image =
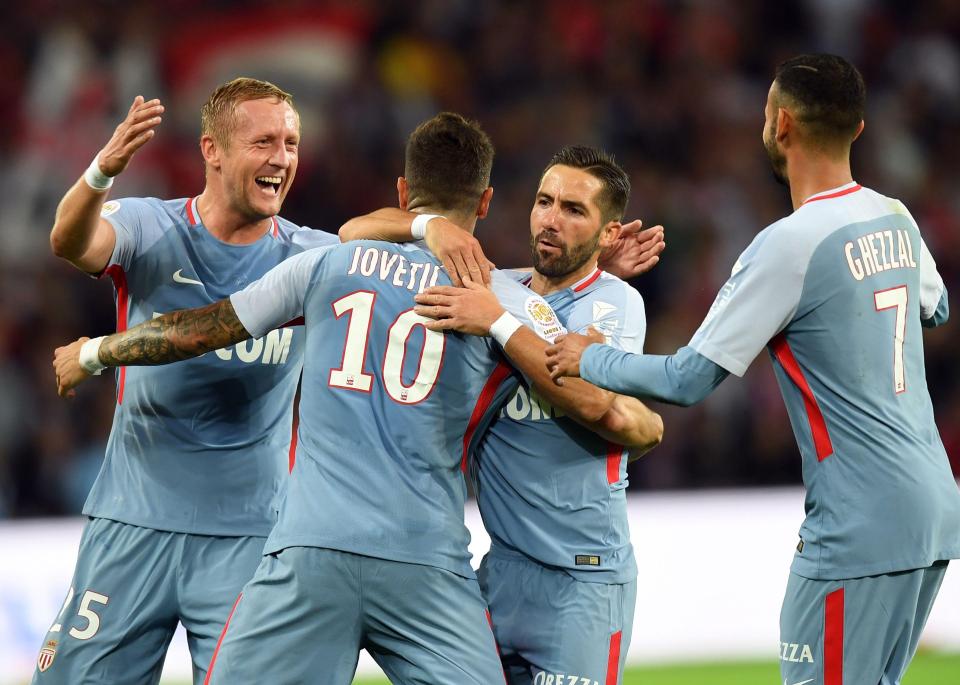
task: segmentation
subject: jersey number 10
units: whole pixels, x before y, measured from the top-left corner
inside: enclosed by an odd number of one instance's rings
[[[403,312],[394,320],[388,331],[382,374],[384,387],[391,399],[401,404],[416,404],[426,399],[432,391],[441,370],[446,337],[442,333],[427,329],[424,324],[431,320],[417,314],[411,309]],[[332,306],[336,319],[348,314],[349,319],[341,366],[330,371],[328,384],[333,387],[370,393],[374,378],[372,374],[364,372],[368,345],[368,339],[377,293],[370,291],[356,291],[333,302]],[[424,329],[424,340],[415,377],[410,385],[404,384],[402,374],[406,357],[407,343],[413,331],[418,325]]]

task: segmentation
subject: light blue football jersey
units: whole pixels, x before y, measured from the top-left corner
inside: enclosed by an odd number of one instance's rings
[[[295,391],[302,364],[304,333],[300,326],[267,331],[260,337],[174,365],[121,367],[117,371],[117,405],[103,465],[85,505],[83,514],[161,530],[209,535],[267,535],[275,522],[275,500],[287,476]],[[290,256],[315,246],[339,243],[335,235],[299,227],[276,217],[271,230],[255,243],[244,245],[223,244],[204,228],[194,199],[129,198],[105,202],[101,214],[116,230],[116,246],[105,272],[115,283],[119,331],[166,312],[211,304],[247,285]]]
[[[493,553],[519,553],[540,563],[565,570],[575,578],[589,582],[622,583],[635,579],[637,571],[629,530],[626,507],[627,454],[623,447],[609,442],[571,420],[536,394],[516,373],[505,386],[507,397],[494,421],[475,447],[471,470],[483,523],[491,536]],[[613,348],[641,354],[646,330],[644,306],[641,295],[621,279],[598,270],[570,287],[544,296],[569,331],[582,332],[590,325],[601,331]],[[529,274],[519,277],[528,283]]]
[[[740,376],[765,346],[769,350],[802,458],[806,516],[791,569],[797,575],[816,580],[845,579],[927,567],[937,561],[960,557],[960,495],[936,427],[925,375],[921,325],[941,323],[947,317],[946,290],[916,224],[902,203],[853,183],[812,196],[792,214],[764,229],[740,257],[689,347],[729,372]],[[609,379],[592,362],[581,368],[585,377],[603,386]]]
[[[432,285],[451,283],[439,263],[420,243],[397,245],[368,240],[309,252],[289,260],[230,298],[240,319],[251,334],[257,336],[303,314],[307,331],[296,462],[277,523],[264,548],[268,554],[294,545],[327,548],[397,561],[433,565],[472,579],[468,533],[463,521],[466,451],[473,434],[484,429],[493,412],[497,386],[510,374],[495,343],[488,338],[426,331],[424,318],[413,312],[415,294]],[[564,330],[544,300],[498,271],[493,273],[491,286],[505,308],[544,337],[550,339]]]

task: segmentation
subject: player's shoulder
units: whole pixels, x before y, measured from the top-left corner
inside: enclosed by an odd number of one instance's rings
[[[189,198],[165,199],[153,197],[125,197],[105,201],[101,209],[100,215],[105,218],[118,214],[139,214],[143,216],[151,214],[165,215],[177,217],[186,218]]]
[[[339,244],[338,236],[321,230],[299,225],[278,215],[275,219],[274,233],[276,238],[282,243],[289,244],[301,250],[308,250],[318,247],[322,247]]]

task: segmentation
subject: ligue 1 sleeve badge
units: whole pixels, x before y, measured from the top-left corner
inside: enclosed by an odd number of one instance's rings
[[[55,640],[50,640],[41,648],[37,662],[37,666],[40,672],[46,671],[52,664],[56,655],[57,641]]]

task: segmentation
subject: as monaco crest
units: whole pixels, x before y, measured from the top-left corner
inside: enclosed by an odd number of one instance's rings
[[[41,649],[38,657],[37,664],[39,671],[42,672],[46,671],[53,663],[56,653],[57,641],[51,640]]]

